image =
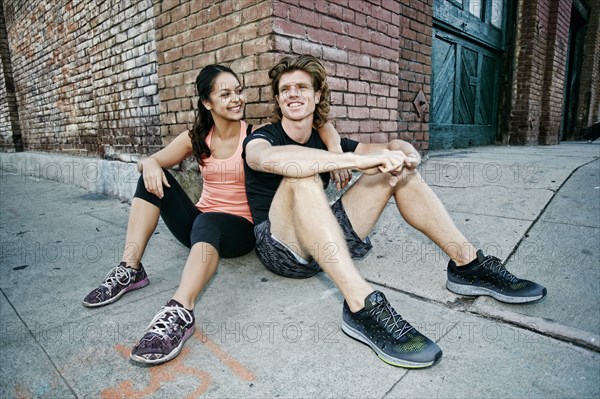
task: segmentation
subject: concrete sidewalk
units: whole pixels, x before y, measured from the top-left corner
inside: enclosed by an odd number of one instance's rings
[[[549,296],[537,304],[508,306],[487,298],[458,297],[445,289],[446,258],[434,245],[398,218],[394,203],[390,203],[372,235],[375,250],[357,265],[376,288],[383,290],[397,310],[421,331],[437,341],[445,353],[440,363],[426,370],[407,370],[385,364],[366,346],[346,336],[340,329],[342,296],[325,274],[301,281],[278,277],[261,266],[254,253],[238,259],[223,260],[214,279],[198,300],[195,312],[197,332],[177,359],[160,367],[142,367],[128,361],[129,352],[157,311],[176,289],[187,252],[160,222],[144,258],[151,284],[111,305],[95,309],[83,308],[81,300],[120,259],[129,209],[127,203],[67,185],[6,172],[0,175],[0,291],[0,398],[124,398],[233,397],[288,398],[321,397],[393,398],[408,397],[600,397],[600,144],[566,143],[550,147],[488,147],[431,153],[420,172],[438,194],[465,235],[486,252],[506,260],[509,271],[547,286]]]

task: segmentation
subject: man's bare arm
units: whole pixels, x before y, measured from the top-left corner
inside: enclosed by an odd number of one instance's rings
[[[351,153],[334,153],[322,150],[293,145],[279,146],[272,146],[268,141],[261,139],[254,139],[246,145],[246,160],[249,166],[254,170],[277,174],[296,178],[309,177],[319,173],[329,172],[338,169],[356,169],[366,171],[376,169],[375,172],[391,172],[402,168],[405,158],[401,152],[396,153],[385,150],[379,153],[371,153],[362,155]]]

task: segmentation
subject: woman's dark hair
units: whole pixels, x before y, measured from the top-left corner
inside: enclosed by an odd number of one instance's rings
[[[193,128],[190,130],[189,135],[192,143],[193,155],[200,164],[203,164],[203,159],[210,157],[211,153],[210,149],[206,142],[206,138],[214,125],[214,121],[210,112],[206,108],[202,102],[208,100],[218,75],[222,73],[230,73],[239,81],[238,76],[228,67],[216,64],[212,64],[204,67],[197,76],[195,84],[198,97],[196,116]]]

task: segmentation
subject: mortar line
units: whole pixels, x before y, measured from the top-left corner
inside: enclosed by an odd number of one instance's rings
[[[62,374],[55,363],[46,350],[40,343],[27,324],[20,315],[12,303],[2,289],[0,287],[0,291],[19,319],[23,324],[27,330],[30,335],[43,352],[61,379],[75,398],[79,398],[72,387]]]

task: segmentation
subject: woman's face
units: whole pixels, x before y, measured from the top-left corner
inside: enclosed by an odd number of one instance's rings
[[[226,72],[221,72],[216,78],[211,92],[209,96],[209,100],[203,102],[204,106],[212,113],[214,120],[217,116],[226,120],[237,121],[243,119],[245,100],[242,87],[236,77],[230,73]]]

